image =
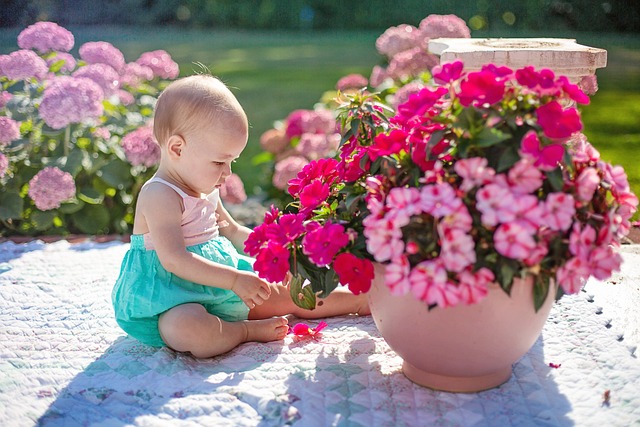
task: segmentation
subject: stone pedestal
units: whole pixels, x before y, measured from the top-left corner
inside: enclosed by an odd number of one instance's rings
[[[440,56],[441,63],[453,61],[457,59],[463,61],[466,71],[472,71],[480,69],[482,65],[492,63],[496,65],[505,65],[515,70],[530,65],[537,69],[548,68],[558,75],[567,76],[572,82],[576,83],[587,77],[594,76],[597,69],[605,67],[607,62],[607,50],[585,46],[576,43],[575,39],[537,38],[441,38],[430,40],[429,51]]]

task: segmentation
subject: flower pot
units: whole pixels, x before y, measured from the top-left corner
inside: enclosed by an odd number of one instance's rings
[[[388,344],[403,360],[403,374],[415,383],[434,389],[452,392],[475,392],[496,387],[509,380],[512,372],[512,365],[530,349],[539,336],[553,303],[555,292],[551,291],[540,310],[535,312],[533,303],[532,280],[515,280],[509,297],[497,284],[491,284],[487,297],[475,305],[461,305],[453,307],[428,309],[427,305],[410,294],[403,296],[392,296],[384,282],[384,265],[375,263],[375,278],[368,294],[373,317],[381,334]]]

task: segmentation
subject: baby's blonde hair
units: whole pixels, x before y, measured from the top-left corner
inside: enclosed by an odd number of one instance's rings
[[[184,137],[197,128],[201,126],[214,123],[220,125],[235,127],[240,126],[248,127],[246,115],[240,104],[232,93],[222,81],[210,75],[201,74],[187,77],[177,80],[168,85],[158,98],[154,113],[154,135],[160,146],[164,146],[171,136],[178,135]],[[225,122],[220,121],[224,118]]]

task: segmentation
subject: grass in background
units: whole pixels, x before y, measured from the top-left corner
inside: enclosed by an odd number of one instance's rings
[[[126,28],[104,27],[79,28],[69,27],[76,37],[76,50],[83,42],[102,40],[110,42],[123,51],[128,62],[134,60],[144,51],[164,49],[179,63],[182,75],[189,75],[200,69],[194,63],[202,63],[231,87],[248,114],[251,125],[249,144],[234,169],[243,179],[249,193],[255,193],[266,172],[251,165],[251,157],[260,152],[259,139],[261,134],[272,126],[274,121],[285,118],[293,109],[310,108],[320,99],[323,92],[332,88],[340,77],[350,73],[359,73],[369,76],[372,67],[382,59],[375,50],[375,41],[380,32],[321,32],[307,33],[180,30],[160,28]],[[640,35],[578,33],[574,34],[547,34],[487,34],[474,33],[473,37],[551,37],[574,38],[581,44],[608,49],[608,67],[598,71],[600,89],[590,104],[582,109],[586,135],[606,160],[625,167],[635,194],[640,194],[640,72]],[[7,53],[16,49],[16,38],[20,29],[0,30],[0,53]]]

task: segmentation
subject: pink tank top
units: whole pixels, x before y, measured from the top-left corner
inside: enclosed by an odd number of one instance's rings
[[[219,191],[217,188],[210,194],[204,198],[200,198],[188,195],[178,187],[158,177],[154,176],[144,184],[145,186],[153,182],[157,182],[168,186],[181,196],[183,200],[184,210],[182,214],[181,226],[185,242],[185,246],[189,246],[203,243],[219,236],[219,227],[217,219],[216,209],[219,201]],[[144,245],[147,250],[154,250],[153,242],[150,233],[144,233],[143,236]]]

